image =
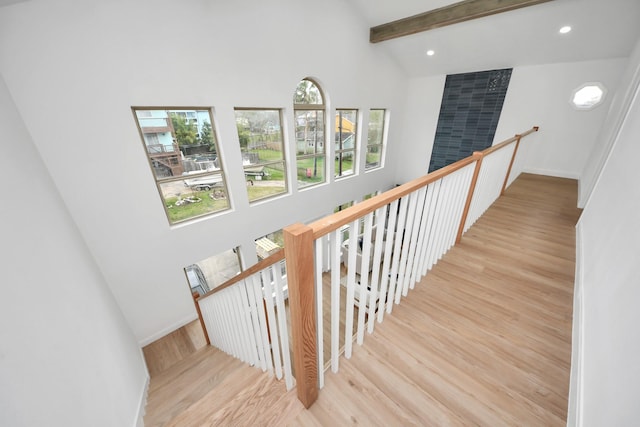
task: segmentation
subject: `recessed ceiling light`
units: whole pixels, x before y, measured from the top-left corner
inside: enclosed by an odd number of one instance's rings
[[[571,26],[562,26],[559,31],[561,34],[565,34],[569,33],[572,29]]]
[[[435,53],[435,51],[433,50],[428,50],[426,53],[427,56],[433,56]]]

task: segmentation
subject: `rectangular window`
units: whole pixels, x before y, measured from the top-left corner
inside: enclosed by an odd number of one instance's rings
[[[358,110],[352,109],[337,109],[335,121],[335,177],[341,177],[355,174],[357,126],[357,120]]]
[[[345,224],[340,228],[341,234],[341,241],[343,242],[347,239],[349,238],[349,224]],[[336,213],[346,209],[354,205],[354,201],[349,201],[334,208],[334,213]]]
[[[365,170],[374,169],[382,166],[384,148],[385,130],[386,123],[385,119],[386,111],[385,109],[371,109],[369,115],[366,162],[365,166]]]
[[[239,255],[239,248],[233,248],[185,267],[185,273],[192,292],[198,292],[199,295],[203,295],[229,280],[241,272],[242,268]]]
[[[169,109],[163,107],[142,109],[134,107],[133,111],[146,154],[158,188],[169,222],[173,224],[228,209],[229,205],[226,182],[221,160],[217,157],[219,152],[210,109],[191,108]],[[197,122],[188,122],[185,118],[187,112],[198,118]]]
[[[325,169],[324,118],[324,110],[318,109],[297,109],[294,111],[296,130],[296,156],[297,178],[299,187],[301,188],[325,182]]]
[[[284,240],[282,228],[259,238],[255,240],[256,249],[257,255],[259,260],[262,260],[272,255],[284,247]]]
[[[242,158],[245,177],[247,181],[247,188],[249,200],[251,202],[263,199],[287,192],[287,176],[285,163],[283,137],[281,122],[281,111],[277,109],[252,109],[236,108],[235,112],[237,132],[242,154]]]

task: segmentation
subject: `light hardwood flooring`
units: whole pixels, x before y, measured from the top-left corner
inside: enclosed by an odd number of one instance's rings
[[[328,372],[317,402],[307,411],[295,398],[295,389],[287,393],[282,383],[210,347],[200,349],[151,378],[145,425],[199,426],[204,425],[256,426],[261,425],[323,426],[362,425],[477,425],[496,426],[507,425],[558,426],[566,424],[571,345],[571,330],[575,243],[574,226],[580,212],[576,207],[577,186],[575,181],[524,174],[485,214],[462,239],[409,294],[360,346],[354,345],[352,359],[341,359],[338,374]]]
[[[196,320],[158,340],[142,348],[150,375],[152,378],[175,364],[188,357],[206,345],[206,340],[200,323]]]
[[[509,425],[560,426],[566,424],[567,399],[569,382],[575,242],[574,227],[580,212],[576,207],[576,181],[523,174],[469,231],[458,246],[454,247],[381,324],[377,324],[373,335],[366,335],[363,347],[355,346],[352,359],[342,360],[339,374],[327,373],[325,385],[316,403],[297,417],[290,425]]]

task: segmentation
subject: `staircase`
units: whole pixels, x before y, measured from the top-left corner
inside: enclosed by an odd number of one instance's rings
[[[242,426],[276,426],[285,425],[303,409],[295,394],[295,389],[287,392],[283,382],[265,374],[259,369],[248,365],[210,346],[199,349],[189,356],[151,378],[145,417],[145,427],[173,426],[178,427],[219,425]]]
[[[523,174],[413,290],[411,299],[400,305],[366,339],[363,346],[354,347],[352,359],[342,360],[339,374],[328,372],[323,390],[310,410],[305,410],[296,398],[294,389],[287,393],[283,383],[211,347],[201,348],[177,363],[152,376],[144,426],[288,426],[361,425],[526,425],[565,426],[571,351],[571,330],[575,245],[575,224],[581,211],[576,208],[577,186],[573,180]]]

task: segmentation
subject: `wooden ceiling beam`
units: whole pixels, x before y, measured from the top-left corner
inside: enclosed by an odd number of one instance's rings
[[[543,3],[552,0],[465,0],[454,4],[423,13],[370,28],[370,42],[375,43],[421,32],[466,21]]]

